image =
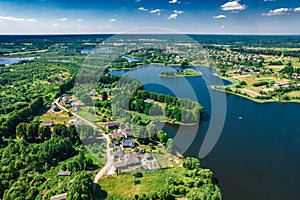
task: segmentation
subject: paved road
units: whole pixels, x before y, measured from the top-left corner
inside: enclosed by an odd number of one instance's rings
[[[110,148],[110,142],[111,142],[108,135],[107,135],[102,132],[101,132],[103,136],[106,140],[106,156],[107,158],[105,166],[99,171],[95,177],[94,182],[96,185],[100,179],[107,174],[109,170],[113,165],[114,160],[112,152],[112,150],[114,149]],[[60,98],[59,98],[55,100],[55,102],[58,106],[61,109],[67,112],[69,112],[74,116],[95,129],[97,129],[102,128],[101,127],[85,119],[77,114],[73,112],[72,112],[59,103]]]

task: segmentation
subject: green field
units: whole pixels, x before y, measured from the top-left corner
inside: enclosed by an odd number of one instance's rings
[[[103,189],[108,192],[108,196],[125,197],[134,197],[135,194],[147,194],[156,193],[159,188],[165,187],[167,183],[166,178],[171,177],[181,178],[181,171],[177,168],[171,169],[154,171],[143,173],[143,177],[139,179],[141,184],[135,185],[134,182],[134,177],[131,173],[129,174],[125,174],[114,177],[108,177],[99,181],[99,183]]]

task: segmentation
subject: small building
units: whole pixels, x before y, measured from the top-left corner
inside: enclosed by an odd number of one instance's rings
[[[62,102],[64,105],[67,104],[71,104],[71,101],[65,97],[63,99],[62,97]]]
[[[149,99],[149,98],[143,101],[146,103],[154,103],[154,100],[153,99]]]
[[[71,120],[70,119],[68,123],[71,125],[77,125],[82,124],[82,122],[74,119]]]
[[[53,121],[43,121],[42,124],[42,126],[53,126],[54,125]]]
[[[134,136],[133,135],[131,132],[126,132],[124,133],[126,137],[126,138],[130,138]]]
[[[139,148],[138,153],[139,154],[144,154],[145,152],[146,151],[142,148]]]
[[[111,91],[111,89],[107,88],[106,88],[103,90],[107,93],[110,93]]]
[[[53,196],[50,197],[50,200],[66,200],[67,198],[67,193],[62,193],[64,194],[61,194]]]
[[[78,102],[76,102],[72,103],[72,105],[73,109],[77,111],[81,109],[82,104]]]
[[[132,139],[128,139],[130,140],[124,140],[122,143],[123,148],[134,148],[136,145],[135,141]]]
[[[118,125],[114,122],[108,122],[106,125],[107,129],[117,129],[118,127]]]
[[[93,90],[89,92],[89,96],[93,96],[93,97],[97,96],[95,91]]]
[[[53,112],[57,112],[61,111],[59,107],[54,103],[52,103],[51,106],[51,108]]]
[[[116,170],[127,169],[125,168],[136,166],[141,164],[140,161],[140,160],[136,154],[126,154],[121,157],[119,161],[114,163],[114,168],[115,166]]]
[[[56,174],[59,176],[70,176],[72,172],[67,170],[65,171],[64,171],[60,169],[58,173]]]
[[[124,136],[122,132],[115,132],[111,134],[111,138],[114,139],[120,138],[124,138]]]

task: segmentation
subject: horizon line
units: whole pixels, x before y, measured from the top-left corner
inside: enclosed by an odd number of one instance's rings
[[[219,35],[248,36],[300,36],[300,33],[287,33],[289,34],[283,33],[115,33],[111,32],[113,33],[0,33],[0,36],[49,36],[54,35],[52,36],[67,35],[114,35],[147,35],[145,34],[154,35],[178,35],[182,34],[183,35]]]

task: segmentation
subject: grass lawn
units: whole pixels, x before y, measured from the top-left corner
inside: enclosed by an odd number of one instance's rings
[[[166,150],[163,146],[162,148],[159,148],[159,152],[155,152],[155,154],[154,154],[161,168],[172,167],[178,167],[182,165],[182,159],[172,154],[166,152]]]
[[[144,123],[148,123],[149,121],[153,122],[154,121],[165,121],[166,119],[166,117],[164,116],[151,116],[144,114],[132,111],[129,112],[133,115],[131,116],[137,116],[141,117],[141,122]]]
[[[44,114],[42,116],[38,117],[37,118],[42,121],[53,121],[55,125],[56,124],[65,124],[67,125],[69,121],[70,120],[75,118],[73,117],[69,117],[67,113],[65,111],[57,112],[53,113],[51,109],[49,110]]]
[[[291,97],[300,97],[300,91],[294,91],[287,93],[288,96]]]
[[[139,179],[141,184],[134,185],[134,177],[132,173],[119,175],[120,176],[109,177],[103,178],[105,179],[100,180],[99,184],[104,190],[108,192],[108,196],[125,197],[129,198],[134,196],[136,194],[148,194],[155,193],[161,188],[165,187],[167,183],[166,178],[169,177],[175,177],[180,178],[182,175],[182,168],[171,168],[173,169],[160,170],[152,171],[143,173],[143,177]]]
[[[94,114],[89,113],[87,110],[84,109],[80,109],[82,110],[76,111],[76,115],[77,114],[85,119],[89,121],[96,122],[100,121],[99,120],[99,118]]]

